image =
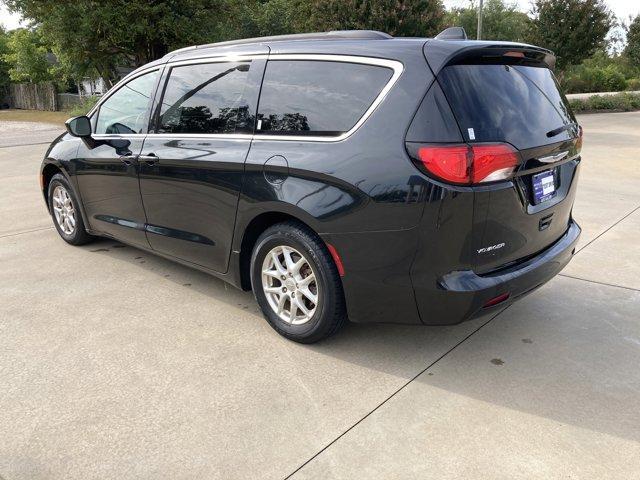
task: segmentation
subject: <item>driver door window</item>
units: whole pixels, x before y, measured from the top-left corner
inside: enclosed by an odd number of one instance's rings
[[[154,71],[135,78],[121,87],[99,107],[95,134],[131,134],[146,133],[147,115],[151,97],[159,71]]]

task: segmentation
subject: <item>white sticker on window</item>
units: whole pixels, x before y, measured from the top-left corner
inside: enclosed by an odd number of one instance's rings
[[[475,133],[473,128],[468,128],[468,135],[470,140],[475,140]]]

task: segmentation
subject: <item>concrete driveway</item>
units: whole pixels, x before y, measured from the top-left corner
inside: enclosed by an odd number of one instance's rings
[[[378,478],[639,478],[640,462],[640,113],[586,115],[580,118],[585,130],[584,158],[575,215],[585,230],[578,254],[562,274],[541,289],[496,316],[446,328],[350,325],[336,337],[315,346],[303,346],[281,339],[263,320],[252,297],[208,276],[108,239],[79,248],[66,245],[52,228],[38,188],[37,171],[47,145],[38,144],[56,136],[56,130],[14,132],[0,149],[0,466],[2,479],[87,479]]]

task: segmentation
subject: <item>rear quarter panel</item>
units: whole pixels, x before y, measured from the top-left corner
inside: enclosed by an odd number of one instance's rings
[[[271,211],[287,213],[303,221],[336,247],[344,263],[346,274],[343,280],[349,315],[353,321],[386,321],[396,323],[419,323],[410,277],[410,267],[417,244],[415,229],[423,212],[426,183],[412,164],[406,153],[404,139],[411,120],[433,77],[424,58],[420,44],[413,42],[414,48],[408,48],[402,42],[381,52],[360,42],[344,48],[340,53],[386,58],[403,62],[403,71],[397,82],[363,125],[345,140],[331,142],[291,141],[261,136],[254,139],[246,162],[244,183],[239,203],[234,250],[239,251],[244,229],[260,213]],[[284,52],[273,44],[271,53],[326,53],[311,46],[288,46]],[[286,166],[281,162],[273,167],[264,164],[275,155],[286,159]],[[270,174],[281,175],[282,181],[273,183],[267,180]],[[371,302],[381,294],[383,301]]]

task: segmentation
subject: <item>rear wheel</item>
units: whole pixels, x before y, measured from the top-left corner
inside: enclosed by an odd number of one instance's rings
[[[294,222],[285,222],[270,227],[259,237],[253,251],[251,263],[251,279],[253,292],[267,320],[276,331],[287,338],[302,343],[314,343],[337,332],[346,320],[346,312],[341,281],[334,263],[322,240],[313,232],[301,224]]]
[[[48,189],[48,203],[55,227],[61,237],[68,243],[75,245],[81,245],[90,242],[94,238],[86,232],[82,217],[78,208],[79,204],[73,191],[65,177],[61,174],[55,174],[50,182]]]

